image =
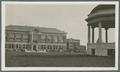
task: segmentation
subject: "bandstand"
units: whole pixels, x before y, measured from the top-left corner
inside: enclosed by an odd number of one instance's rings
[[[115,5],[99,5],[97,6],[92,10],[88,16],[89,17],[85,20],[89,23],[87,24],[88,26],[88,38],[87,49],[87,53],[90,55],[105,56],[114,55],[115,53],[115,43],[112,43],[108,42],[108,36],[109,38],[108,34],[108,30],[111,28],[115,28]],[[98,28],[98,38],[96,42],[95,42],[94,38],[95,38],[94,36],[95,28]],[[103,42],[102,37],[102,31],[103,27],[105,31],[105,42]]]

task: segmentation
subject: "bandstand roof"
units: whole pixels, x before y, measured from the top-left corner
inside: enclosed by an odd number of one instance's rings
[[[109,9],[113,8],[114,10],[115,6],[116,5],[99,5],[95,7],[90,13],[91,14],[95,13],[96,11],[105,9]]]
[[[89,17],[85,20],[88,22],[88,25],[92,25],[94,27],[98,27],[98,22],[101,22],[102,23],[102,27],[106,27],[113,28],[115,27],[115,5],[99,5],[97,6],[92,10],[88,16]]]

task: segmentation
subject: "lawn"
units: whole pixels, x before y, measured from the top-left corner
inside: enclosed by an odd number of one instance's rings
[[[32,55],[24,56],[19,56],[15,54],[17,53],[6,52],[6,56],[5,59],[6,57],[5,63],[6,61],[6,67],[111,67],[115,66],[115,57],[113,56],[101,57],[103,56],[92,56],[82,55],[78,55],[62,56],[63,55],[59,56],[51,56],[47,55],[49,56]]]

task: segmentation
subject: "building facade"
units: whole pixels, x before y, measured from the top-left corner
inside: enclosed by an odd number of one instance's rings
[[[75,52],[77,53],[84,54],[82,55],[87,54],[86,51],[86,46],[82,45],[80,45],[76,50]]]
[[[66,51],[66,33],[62,31],[55,28],[51,28],[39,27],[23,26],[9,25],[10,26],[6,26],[5,33],[5,38],[6,36],[5,41],[6,39],[5,44],[6,49],[16,50],[20,50],[28,52],[38,52],[42,51],[49,52],[62,52]]]
[[[90,55],[104,56],[113,55],[115,54],[115,45],[114,41],[113,43],[108,42],[108,36],[109,38],[108,34],[108,30],[111,28],[113,28],[114,30],[115,26],[115,5],[99,5],[95,7],[88,16],[89,17],[85,20],[88,22],[88,38],[87,49],[87,53]],[[96,42],[94,40],[94,29],[97,28],[98,28],[98,38]],[[102,37],[102,29],[106,30],[105,31],[105,42],[103,42]],[[92,32],[92,36],[91,34]]]
[[[86,54],[86,47],[82,45],[80,45],[80,40],[71,38],[69,39],[67,39],[67,51],[73,53],[77,53]]]
[[[80,44],[80,40],[69,38],[71,39],[67,39],[67,48],[69,52],[75,52],[75,50],[79,48]]]

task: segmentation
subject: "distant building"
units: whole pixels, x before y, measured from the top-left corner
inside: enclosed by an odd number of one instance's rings
[[[69,38],[71,39],[67,39],[67,50],[70,52],[75,52],[75,49],[79,48],[80,44],[80,40]]]
[[[86,52],[86,47],[81,45],[80,44],[80,40],[76,39],[69,38],[71,39],[67,39],[67,51],[73,53],[78,53],[85,54]]]
[[[82,45],[80,45],[76,50],[75,52],[78,53],[82,54],[86,54],[87,53],[86,50],[86,46]]]
[[[51,28],[39,27],[25,26],[9,25],[10,26],[6,26],[5,31],[5,41],[6,39],[5,45],[6,49],[19,50],[35,52],[43,51],[48,52],[62,52],[66,51],[66,33],[62,31],[55,28]]]
[[[88,16],[89,17],[85,20],[88,22],[88,37],[87,52],[90,56],[91,55],[103,56],[114,55],[115,53],[115,43],[112,43],[108,42],[108,35],[109,37],[108,32],[108,30],[111,28],[115,28],[115,5],[99,5],[95,7]],[[98,39],[95,43],[94,38],[94,29],[97,28],[98,28],[99,32],[98,35]],[[105,38],[106,36],[105,41],[106,42],[103,42],[102,37],[102,31],[103,27],[105,31]],[[92,33],[92,37],[91,38],[91,33]],[[92,32],[91,31],[92,28]]]

